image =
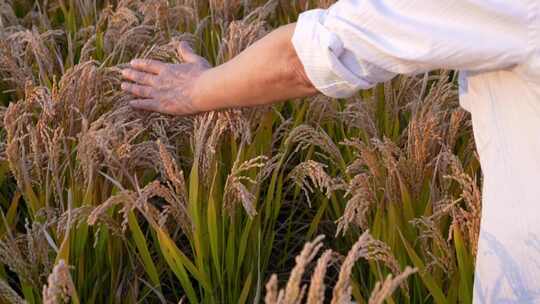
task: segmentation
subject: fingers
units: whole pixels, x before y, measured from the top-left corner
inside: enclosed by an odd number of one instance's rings
[[[141,72],[131,69],[127,68],[129,69],[126,69],[122,70],[122,75],[125,79],[130,80],[137,83],[145,85],[155,85],[156,81],[155,80],[155,76],[152,74]]]
[[[135,109],[153,112],[158,112],[163,114],[174,115],[178,116],[181,115],[189,115],[199,113],[193,109],[184,107],[183,108],[173,107],[167,106],[167,102],[154,99],[135,99],[130,101],[129,100],[129,105]]]
[[[204,59],[196,54],[188,43],[184,41],[181,41],[178,50],[183,61],[187,63],[199,63]]]
[[[129,105],[137,109],[141,110],[157,112],[163,112],[163,110],[159,101],[152,99],[137,99],[129,101]]]
[[[130,62],[130,66],[135,69],[141,71],[155,74],[159,74],[162,70],[166,68],[167,64],[156,60],[146,59],[135,59]]]
[[[152,87],[141,85],[124,82],[121,85],[122,90],[124,90],[134,95],[145,98],[152,98],[153,96],[153,91]]]

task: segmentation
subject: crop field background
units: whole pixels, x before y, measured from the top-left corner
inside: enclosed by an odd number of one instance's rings
[[[173,117],[133,110],[126,104],[130,97],[120,91],[120,71],[132,58],[151,58],[179,64],[178,44],[186,40],[215,66],[230,59],[275,27],[295,21],[301,11],[330,5],[332,1],[282,0],[148,0],[106,1],[72,0],[54,1],[0,0],[0,257],[0,303],[351,303],[470,303],[481,208],[481,175],[468,113],[458,107],[455,72],[440,71],[412,77],[401,76],[343,101],[321,96],[281,103],[271,107],[227,110],[186,117]]]

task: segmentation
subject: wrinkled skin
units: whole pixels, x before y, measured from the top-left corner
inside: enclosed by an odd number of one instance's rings
[[[195,98],[196,86],[197,81],[204,72],[212,67],[207,60],[195,54],[187,42],[182,42],[179,48],[179,52],[184,63],[180,64],[170,64],[148,59],[135,59],[130,62],[130,68],[123,69],[122,74],[123,78],[132,82],[123,82],[121,87],[124,91],[128,92],[137,97],[129,102],[132,107],[143,110],[160,112],[165,114],[178,115],[188,115],[201,112],[197,105]]]

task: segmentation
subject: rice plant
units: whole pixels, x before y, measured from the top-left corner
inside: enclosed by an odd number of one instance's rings
[[[317,7],[328,7],[333,1],[193,0],[48,1],[0,0],[0,184],[0,303],[350,303],[471,303],[474,260],[481,212],[480,171],[468,115],[458,107],[455,73],[443,71],[412,77],[402,76],[343,101],[320,96],[265,107],[227,110],[186,117],[174,117],[132,110],[120,88],[120,71],[132,58],[151,58],[174,63],[182,62],[178,49],[185,40],[214,65],[228,61],[273,28],[295,20],[300,12]]]

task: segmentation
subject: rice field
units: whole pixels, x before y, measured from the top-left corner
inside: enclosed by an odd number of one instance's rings
[[[180,64],[179,42],[187,41],[215,66],[230,59],[274,28],[295,21],[301,11],[330,5],[332,1],[290,0],[60,0],[54,1],[0,0],[0,298],[0,303],[351,303],[470,303],[481,208],[481,175],[468,113],[458,107],[456,73],[443,70],[413,77],[401,76],[343,101],[321,96],[256,108],[234,109],[181,118],[137,111],[128,106],[129,97],[120,90],[121,70],[132,58],[149,58]]]

